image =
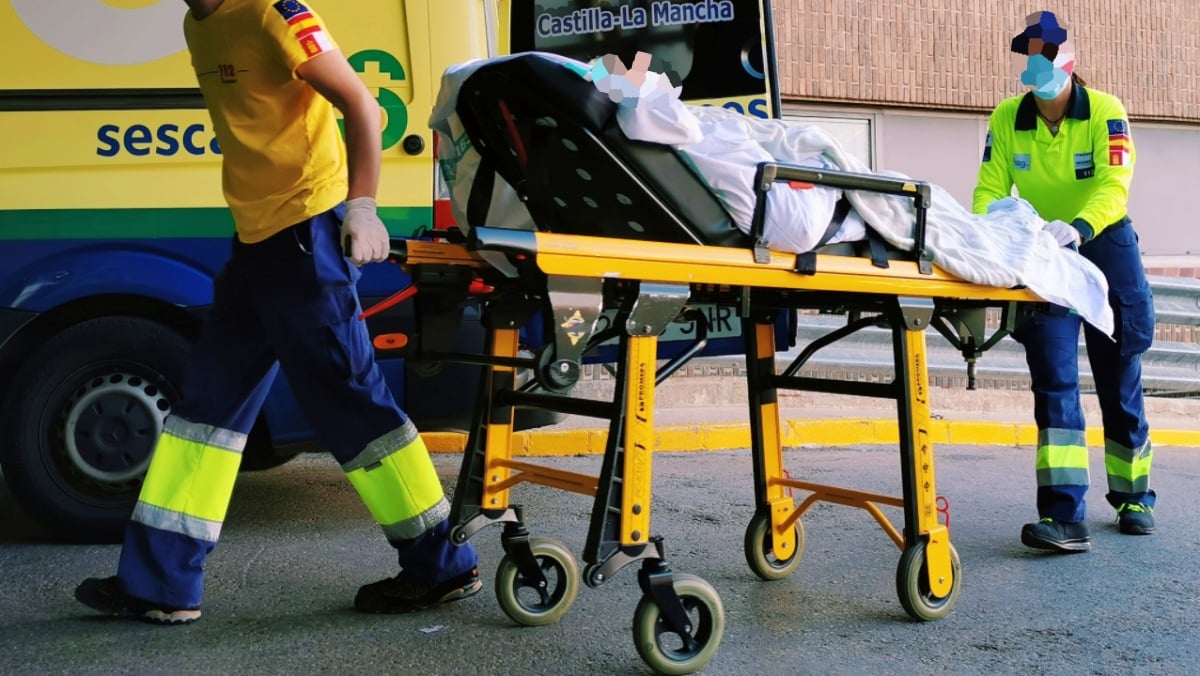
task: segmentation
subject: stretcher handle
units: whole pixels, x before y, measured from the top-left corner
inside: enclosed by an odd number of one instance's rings
[[[388,262],[402,264],[406,261],[408,253],[407,240],[399,238],[390,238],[389,243],[389,249]]]
[[[914,256],[922,274],[932,274],[932,257],[926,247],[926,212],[931,204],[932,192],[931,185],[922,181],[884,177],[869,174],[805,167],[792,164],[773,162],[763,162],[758,165],[755,184],[758,197],[754,219],[754,237],[761,239],[763,225],[765,221],[765,195],[776,181],[799,181],[850,190],[861,190],[903,196],[913,199],[915,211],[914,242]]]
[[[845,189],[862,190],[912,197],[918,208],[928,208],[931,202],[931,185],[925,182],[908,179],[899,179],[874,175],[823,169],[817,169],[784,163],[764,162],[759,164],[757,182],[760,191],[769,191],[773,183],[779,181],[800,181]]]

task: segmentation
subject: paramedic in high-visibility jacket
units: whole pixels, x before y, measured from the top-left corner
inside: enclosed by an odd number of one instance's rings
[[[385,260],[389,236],[376,211],[375,196],[379,180],[381,110],[312,8],[295,0],[187,0],[184,30],[194,69],[223,153],[223,188],[236,225],[231,257],[215,279],[213,305],[182,382],[182,397],[165,422],[124,539],[116,577],[86,579],[75,591],[76,599],[101,612],[164,624],[185,624],[200,617],[204,562],[218,540],[248,434],[277,372],[283,368],[308,419],[398,553],[400,574],[362,587],[355,598],[355,609],[366,612],[406,612],[469,596],[480,590],[475,549],[450,543],[447,502],[439,478],[416,428],[394,401],[376,364],[355,288],[360,265]],[[345,142],[339,131],[335,107],[345,120]]]
[[[1116,509],[1118,532],[1139,535],[1154,533],[1155,492],[1149,488],[1152,448],[1144,409],[1140,358],[1153,342],[1154,306],[1138,249],[1138,239],[1127,213],[1127,199],[1136,157],[1126,112],[1119,98],[1087,87],[1074,72],[1075,52],[1065,30],[1050,11],[1029,15],[1025,30],[1012,40],[1011,47],[1025,65],[1020,80],[1032,90],[1001,102],[992,113],[973,203],[974,211],[982,214],[994,200],[1009,196],[1013,186],[1048,222],[1046,227],[1064,247],[1074,247],[1103,271],[1109,284],[1109,300],[1116,315],[1116,332],[1112,338],[1084,324],[1085,343],[1102,415],[1108,502]],[[1089,465],[1078,371],[1079,317],[1057,306],[1045,306],[1014,332],[1014,338],[1024,345],[1031,377],[1038,437],[1036,464],[1038,521],[1023,526],[1021,542],[1033,548],[1062,552],[1087,551],[1092,541],[1085,520]]]

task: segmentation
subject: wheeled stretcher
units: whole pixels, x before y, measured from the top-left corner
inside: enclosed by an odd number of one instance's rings
[[[917,212],[916,248],[874,258],[826,252],[787,254],[770,251],[733,226],[721,203],[671,148],[625,139],[613,119],[615,106],[590,83],[547,61],[517,57],[481,67],[462,86],[456,108],[471,142],[483,159],[468,209],[469,234],[395,242],[392,254],[414,277],[419,326],[408,348],[411,358],[461,361],[485,367],[453,501],[453,539],[462,543],[486,526],[502,523],[504,556],[496,575],[496,593],[505,613],[522,625],[548,624],[564,616],[583,582],[597,588],[627,565],[640,561],[639,582],[644,594],[633,616],[634,645],[647,664],[663,673],[686,673],[703,667],[718,649],[725,619],[718,593],[699,577],[671,572],[664,538],[652,532],[650,517],[655,387],[705,348],[706,325],[695,304],[727,306],[741,318],[745,346],[756,512],[750,517],[744,541],[747,564],[767,581],[786,577],[799,565],[804,547],[803,513],[817,500],[867,509],[902,551],[896,577],[899,600],[913,618],[932,621],[949,613],[961,586],[960,564],[937,505],[925,337],[931,325],[972,359],[1014,327],[1017,304],[1042,300],[1025,290],[981,287],[950,276],[930,264],[923,233],[928,184],[767,163],[758,168],[759,207],[777,181],[803,181],[910,196]],[[783,388],[893,399],[897,408],[902,496],[890,497],[790,478],[784,465],[777,392]],[[608,420],[607,445],[598,475],[564,471],[511,456],[514,409],[533,407]],[[581,574],[571,553],[558,541],[532,536],[512,491],[527,482],[594,497]],[[893,332],[894,379],[883,383],[835,381],[797,375],[806,361],[821,348],[870,325]],[[776,362],[780,319],[793,322],[799,309],[846,314],[847,324],[812,344],[781,370]],[[615,388],[610,401],[572,397],[583,364],[601,344],[616,340]],[[537,228],[529,231],[486,227],[492,175],[502,177],[519,194]],[[486,345],[473,355],[438,350],[466,307],[478,307],[487,333]],[[659,337],[671,322],[696,322],[696,341],[669,359],[659,359]],[[544,344],[532,358],[522,351],[522,330],[533,322],[545,328]],[[1000,308],[1001,328],[985,332],[984,311]],[[900,507],[904,524],[894,528],[880,506]],[[517,375],[524,370],[535,376],[522,386]],[[797,505],[793,489],[811,494]]]

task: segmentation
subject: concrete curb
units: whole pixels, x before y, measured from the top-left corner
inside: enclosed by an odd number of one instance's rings
[[[818,420],[784,419],[782,426],[782,438],[784,446],[845,446],[898,443],[899,435],[896,420],[835,418]],[[688,423],[663,426],[655,431],[655,450],[664,452],[733,450],[751,447],[748,423]],[[1033,447],[1037,441],[1037,429],[1033,423],[934,420],[930,430],[932,443],[940,444]],[[607,429],[547,429],[513,433],[512,451],[515,456],[540,457],[588,455],[603,454],[607,438]],[[1200,430],[1153,429],[1151,435],[1155,447],[1200,448]],[[462,453],[466,448],[467,434],[459,432],[421,434],[429,450],[436,453]],[[1090,446],[1104,446],[1103,434],[1101,428],[1088,428],[1087,441]]]
[[[733,372],[670,378],[655,390],[655,451],[713,451],[749,448],[748,403],[744,381]],[[933,419],[930,431],[934,444],[1022,447],[1036,447],[1037,431],[1032,417],[1033,397],[1028,388],[1004,390],[931,387],[929,400]],[[899,443],[894,402],[884,399],[779,390],[778,395],[783,445],[832,447]],[[603,454],[607,436],[607,421],[568,415],[567,420],[552,426],[513,434],[514,456],[562,456]],[[1147,398],[1146,403],[1152,442],[1156,448],[1175,447],[1200,448],[1200,399]],[[462,453],[468,440],[463,432],[433,432],[422,434],[431,452]],[[610,400],[612,380],[599,371],[594,379],[579,382],[572,396],[602,401]],[[1086,420],[1099,422],[1102,418],[1094,395],[1082,397]],[[1088,427],[1087,442],[1093,447],[1104,447],[1102,429],[1097,425]]]

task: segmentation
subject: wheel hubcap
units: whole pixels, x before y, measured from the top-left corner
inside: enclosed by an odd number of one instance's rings
[[[144,474],[165,419],[170,410],[170,402],[158,386],[142,377],[125,373],[115,373],[104,377],[94,378],[82,387],[68,405],[64,429],[64,443],[71,465],[91,479],[108,483],[120,483]]]

